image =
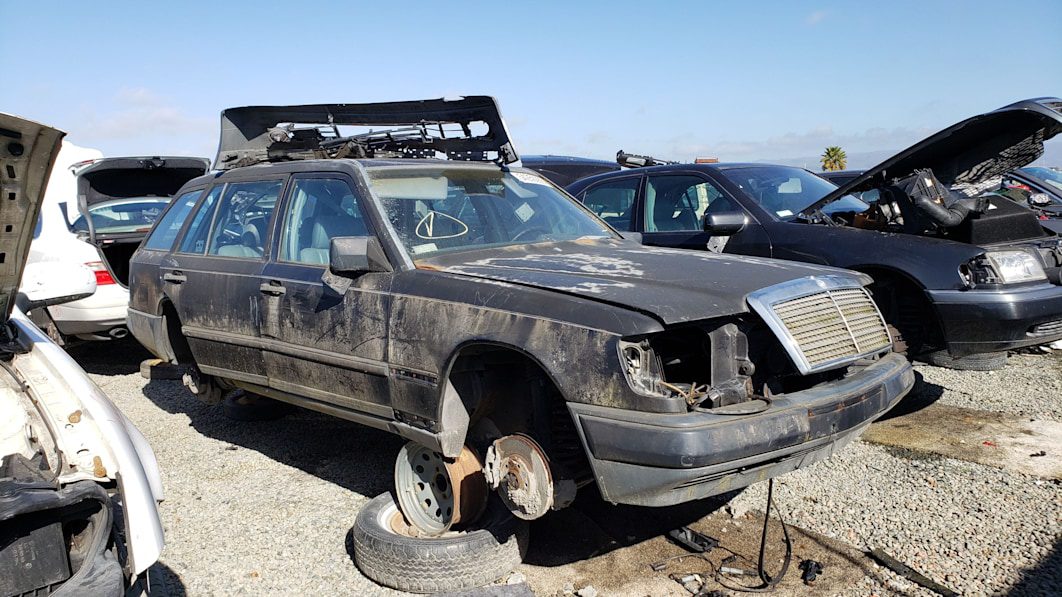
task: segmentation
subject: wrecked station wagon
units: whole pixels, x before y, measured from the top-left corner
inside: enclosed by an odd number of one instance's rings
[[[915,378],[906,359],[894,353],[888,329],[865,287],[872,280],[862,274],[826,267],[650,247],[625,238],[543,177],[520,166],[492,97],[417,102],[241,108],[224,111],[217,173],[192,180],[181,189],[132,260],[129,328],[160,359],[188,366],[186,386],[212,401],[229,388],[338,416],[407,438],[395,469],[397,505],[416,535],[439,535],[474,522],[492,488],[515,517],[531,520],[570,503],[578,487],[594,483],[608,502],[660,507],[718,494],[820,461],[851,440],[909,391]],[[401,130],[347,135],[338,126],[404,125]],[[455,160],[426,159],[440,151]]]

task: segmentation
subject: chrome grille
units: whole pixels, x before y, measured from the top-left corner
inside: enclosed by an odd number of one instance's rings
[[[824,276],[803,279],[768,288],[750,295],[749,302],[779,337],[800,371],[804,374],[840,366],[859,358],[879,352],[891,346],[892,341],[883,318],[869,294],[855,279],[838,276]]]

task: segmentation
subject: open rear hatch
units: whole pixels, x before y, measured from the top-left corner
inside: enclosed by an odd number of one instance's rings
[[[101,159],[75,171],[77,179],[79,217],[71,224],[73,229],[98,248],[102,259],[116,281],[125,286],[128,280],[128,263],[134,251],[175,192],[188,181],[206,173],[210,163],[206,158],[155,156],[151,157],[122,157]]]

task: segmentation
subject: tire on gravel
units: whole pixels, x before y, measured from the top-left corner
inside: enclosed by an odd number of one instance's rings
[[[922,354],[919,359],[931,365],[957,370],[984,371],[992,371],[1002,369],[1006,364],[1008,356],[1006,352],[996,352],[970,355],[961,357],[954,357],[944,349]]]
[[[517,519],[493,496],[487,510],[477,523],[475,529],[448,533],[436,538],[414,538],[394,532],[388,523],[399,510],[391,493],[384,493],[370,500],[359,512],[351,532],[355,563],[367,577],[382,585],[409,592],[426,593],[461,590],[488,585],[511,573],[521,562],[528,543],[528,523]]]

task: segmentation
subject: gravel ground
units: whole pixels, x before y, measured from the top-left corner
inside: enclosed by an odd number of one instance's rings
[[[957,371],[916,363],[915,369],[923,375],[928,387],[923,390],[933,395],[940,395],[940,403],[954,406],[1062,421],[1062,351],[1054,351],[1049,354],[1015,354],[1010,357],[1007,367],[999,371],[984,372],[976,371]]]
[[[368,595],[396,595],[361,576],[350,558],[348,534],[359,506],[390,487],[392,461],[402,441],[390,435],[304,410],[276,422],[235,423],[190,398],[177,381],[146,381],[138,375],[138,362],[147,355],[130,342],[77,347],[71,352],[152,443],[162,469],[167,498],[160,509],[168,542],[162,560],[180,595],[246,595],[324,593]],[[1015,595],[1062,594],[1062,484],[956,460],[855,442],[834,459],[783,477],[776,486],[776,499],[788,522],[859,547],[879,547],[966,595],[1003,592]],[[1062,352],[1044,356],[1017,356],[1003,372],[956,372],[920,365],[926,398],[953,405],[1062,421]],[[884,572],[885,585],[866,579],[841,595],[930,595],[907,580]],[[767,484],[758,484],[735,497],[728,505],[736,515],[762,508]],[[577,563],[550,568],[549,575],[572,575]]]

